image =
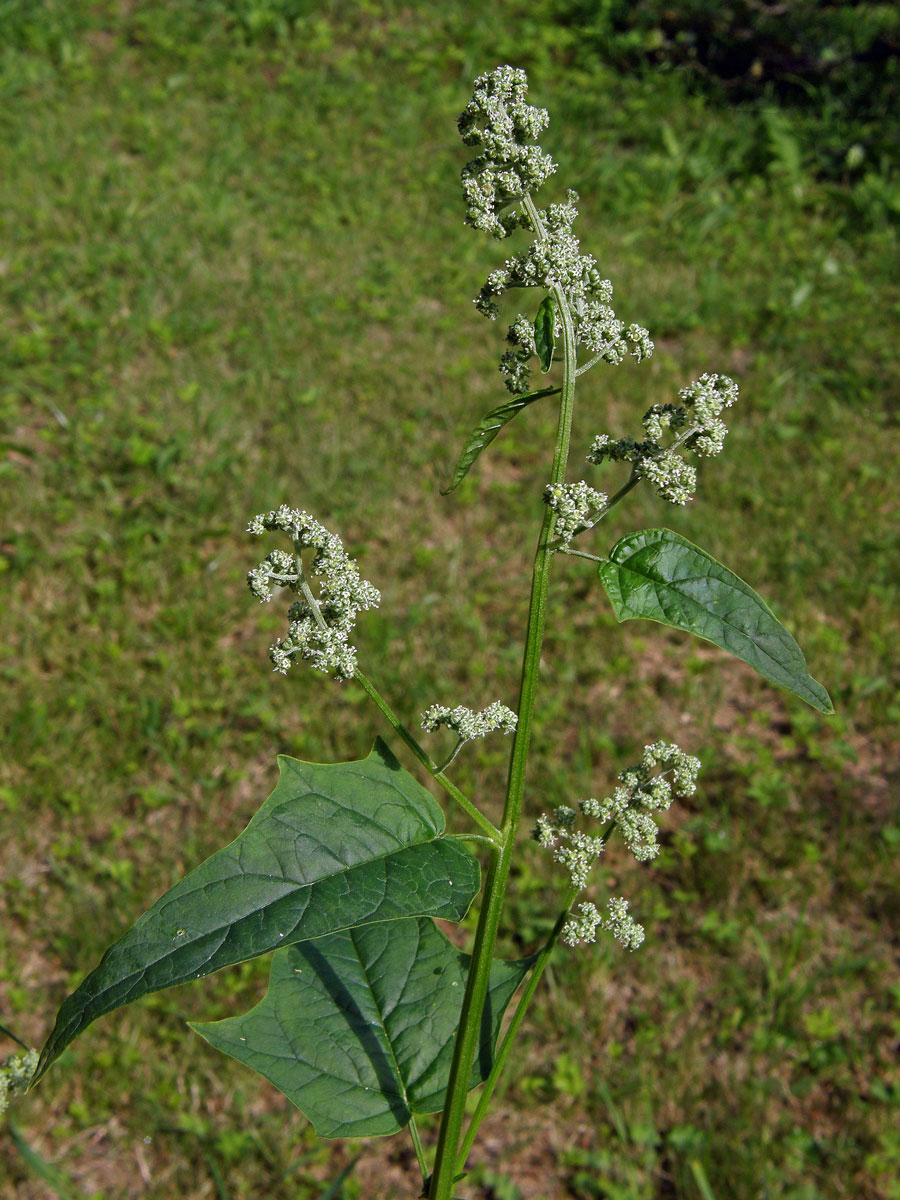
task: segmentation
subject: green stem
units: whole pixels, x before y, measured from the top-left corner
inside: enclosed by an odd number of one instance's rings
[[[497,847],[502,834],[444,774],[397,716],[367,677],[357,670],[353,677],[360,685],[382,713],[395,731],[422,765],[430,772],[433,777],[479,827],[484,832],[492,846]]]
[[[484,1084],[479,1100],[460,1148],[456,1164],[456,1175],[464,1171],[466,1162],[480,1125],[488,1110],[492,1096],[503,1070],[513,1043],[536,990],[562,932],[574,901],[580,893],[578,888],[572,887],[566,896],[562,910],[547,941],[538,954],[527,983],[497,1053],[491,1070]],[[601,840],[606,844],[617,825],[616,820],[611,820],[601,834]]]
[[[442,762],[438,768],[440,772],[444,772],[450,766],[457,756],[465,742],[461,737],[460,737],[450,755]]]
[[[477,1104],[459,1151],[456,1163],[456,1175],[464,1171],[466,1162],[481,1123],[487,1113],[496,1086],[502,1073],[512,1045],[566,922],[571,905],[578,894],[577,889],[572,888],[566,898],[564,907],[547,941],[539,953],[516,1009],[497,1052],[492,1068],[484,1084]]]
[[[502,841],[491,862],[487,876],[446,1096],[429,1194],[430,1200],[451,1200],[466,1099],[489,982],[489,975],[522,808],[528,751],[531,735],[553,553],[551,545],[556,516],[552,509],[546,507],[534,563],[528,621],[520,687],[517,726],[512,747],[501,833]],[[564,483],[568,456],[574,401],[576,360],[574,326],[566,295],[560,287],[552,290],[562,324],[564,368],[557,433],[550,483]],[[546,234],[533,200],[527,195],[522,202],[536,236],[546,241]]]

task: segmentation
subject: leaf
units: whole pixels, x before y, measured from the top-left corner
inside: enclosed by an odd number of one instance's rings
[[[351,929],[280,951],[273,957],[268,991],[261,1003],[244,1015],[216,1022],[191,1025],[209,1043],[261,1073],[302,1110],[322,1137],[354,1137],[386,1135],[405,1127],[412,1113],[438,1112],[443,1106],[470,959],[453,945],[428,917]],[[534,959],[511,962],[493,960],[479,1047],[469,1086],[483,1082],[490,1070],[503,1013]]]
[[[464,915],[480,884],[478,861],[455,839],[443,837],[444,815],[436,801],[397,761],[380,738],[367,758],[354,762],[315,765],[280,755],[278,785],[238,838],[183,878],[106,951],[100,963],[62,1005],[36,1071],[35,1082],[64,1049],[95,1018],[151,992],[188,981],[279,947],[359,925],[427,914],[457,921]]]
[[[550,371],[553,356],[555,339],[555,304],[553,296],[549,294],[544,299],[539,307],[534,324],[534,329],[536,352],[542,369],[545,374]]]
[[[550,387],[515,397],[487,413],[469,435],[457,463],[451,483],[441,494],[448,495],[455,489],[466,475],[476,459],[491,443],[504,425],[510,421],[523,409],[535,401],[549,395],[556,394],[561,390],[557,387]]]
[[[755,591],[710,555],[679,535],[663,528],[636,532],[621,539],[610,552],[610,560],[600,565],[599,574],[619,621],[641,617],[687,631],[716,644],[751,666],[767,679],[799,697],[826,715],[835,711],[825,688],[810,676],[801,648]]]

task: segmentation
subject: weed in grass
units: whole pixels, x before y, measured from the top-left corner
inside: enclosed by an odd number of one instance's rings
[[[394,412],[415,432],[409,460],[426,471],[498,396],[476,370],[488,345],[484,330],[456,319],[480,267],[448,201],[445,220],[422,222],[423,206],[451,193],[453,165],[442,149],[420,170],[436,106],[450,116],[469,63],[497,54],[508,13],[424,12],[412,26],[390,15],[368,22],[321,10],[299,39],[249,41],[239,56],[215,19],[186,30],[182,5],[124,12],[95,4],[76,21],[70,58],[4,40],[3,209],[11,215],[0,274],[4,335],[39,325],[43,347],[3,358],[5,571],[3,724],[11,752],[0,766],[5,853],[0,988],[32,1041],[39,1035],[45,985],[62,994],[123,921],[247,819],[273,753],[298,747],[294,697],[267,686],[240,648],[259,635],[238,594],[243,495],[262,509],[295,486],[360,548],[361,512],[386,502],[395,480],[366,457],[364,437],[375,430],[396,451]],[[688,538],[730,553],[738,573],[764,583],[837,693],[846,728],[835,735],[856,749],[831,777],[785,729],[786,711],[739,670],[713,674],[711,656],[618,629],[588,602],[570,628],[552,631],[531,772],[536,795],[555,805],[628,763],[637,725],[707,746],[704,791],[689,807],[698,825],[727,821],[736,845],[712,894],[699,890],[696,863],[670,848],[633,894],[656,931],[622,996],[608,993],[612,956],[561,964],[522,1053],[533,1069],[551,1023],[580,1030],[614,1096],[641,1095],[644,1109],[707,1126],[722,1155],[705,1164],[715,1194],[757,1195],[765,1170],[750,1150],[758,1130],[771,1130],[771,1196],[834,1194],[838,1179],[864,1197],[887,1194],[891,1167],[873,1168],[897,1113],[856,1082],[831,1105],[815,1087],[795,1097],[782,1053],[762,1050],[748,1075],[740,1029],[701,1070],[702,1048],[733,1014],[762,1008],[756,950],[741,939],[707,945],[693,930],[712,904],[739,925],[752,905],[779,914],[779,878],[821,930],[819,983],[853,1019],[845,1030],[855,1077],[891,1086],[895,967],[889,942],[893,849],[880,832],[892,806],[898,680],[890,647],[896,596],[891,493],[898,434],[893,420],[896,239],[890,229],[854,227],[839,193],[809,178],[801,202],[750,166],[753,120],[689,92],[677,74],[617,74],[598,59],[570,76],[552,44],[518,22],[516,43],[565,129],[559,155],[577,166],[586,224],[603,230],[603,263],[663,342],[648,371],[617,375],[611,413],[658,401],[693,362],[719,361],[745,382],[739,452],[707,464],[706,501],[681,515]],[[418,712],[435,696],[438,667],[478,652],[478,672],[511,690],[516,647],[489,637],[519,620],[525,556],[503,567],[502,518],[516,546],[531,535],[508,499],[539,478],[546,429],[537,412],[460,491],[463,553],[437,499],[391,509],[400,541],[414,520],[432,560],[388,569],[386,548],[369,545],[366,564],[405,621],[362,629],[366,655],[385,663],[385,689]],[[219,1082],[200,1046],[171,1052],[180,1016],[225,1015],[221,994],[185,992],[153,1022],[124,1020],[122,1035],[154,1069],[137,1069],[140,1089],[172,1112],[206,1112],[220,1129],[239,1127],[248,1111],[290,1160],[303,1127],[236,1070]],[[105,1132],[103,1194],[127,1196],[135,1170],[130,1144],[154,1129],[90,1052],[91,1070],[59,1077],[59,1105],[26,1101],[19,1118],[32,1143],[98,1189],[97,1141],[59,1115],[75,1086],[95,1114],[114,1093],[118,1116]],[[393,203],[403,194],[393,235],[404,248],[397,294],[440,296],[388,343],[351,304],[339,313],[308,232],[350,265],[380,253],[366,223]],[[364,752],[356,705],[313,685],[301,728],[305,756],[345,758]],[[125,446],[143,412],[192,449],[170,469],[169,485],[107,453],[110,436]],[[159,1196],[202,1191],[205,1161],[157,1139],[143,1150]],[[534,932],[505,942],[513,957],[539,937],[549,892],[525,854],[513,922]],[[128,883],[97,874],[86,893],[78,872],[89,853],[102,860],[115,821],[136,869]],[[281,1194],[270,1168],[251,1160],[228,1171],[233,1192]],[[831,1144],[827,1175],[798,1143],[787,1160],[778,1140],[792,1123]],[[145,692],[161,694],[168,751],[130,715]],[[487,792],[501,783],[494,756],[459,763],[459,784]],[[97,316],[95,326],[53,341],[58,298]],[[289,434],[298,411],[322,453],[315,482]],[[745,785],[761,755],[780,820],[769,819]],[[329,1177],[325,1154],[283,1194],[318,1196]],[[148,323],[173,307],[173,282],[191,279],[192,294],[162,337]],[[635,1065],[627,1008],[635,1000],[652,1031]],[[822,455],[803,433],[826,418],[845,437]],[[129,537],[141,485],[158,540]],[[557,600],[586,598],[576,570],[558,564]],[[393,1167],[374,1147],[357,1168],[374,1187]],[[665,121],[695,165],[678,173],[660,132]],[[653,663],[632,686],[611,666],[643,658],[652,643]],[[362,144],[393,167],[364,179],[355,161]],[[20,1166],[0,1150],[4,1183],[31,1197]],[[437,381],[416,357],[425,338],[445,356]],[[598,1140],[605,1117],[589,1092],[584,1138]],[[378,123],[399,88],[410,98],[389,133]],[[767,496],[741,470],[747,460],[769,463]],[[509,1124],[530,1102],[514,1085],[500,1115]],[[314,376],[330,414],[298,401]],[[657,1011],[640,999],[662,979],[671,1002]],[[308,196],[342,197],[340,205],[303,216]],[[178,645],[187,631],[204,654],[203,671]],[[39,890],[50,938],[21,892]],[[231,196],[231,248],[214,216]],[[299,374],[296,330],[316,329]],[[727,172],[702,184],[702,157],[714,168],[733,151]],[[153,112],[157,142],[132,119],[140,108]],[[666,519],[639,495],[635,502],[645,525]],[[557,1146],[552,1104],[537,1137]],[[107,171],[115,154],[111,192],[84,186]],[[540,1167],[547,1194],[555,1171],[549,1150]],[[742,361],[722,357],[738,330]],[[328,124],[318,129],[302,117],[311,104]],[[814,288],[796,309],[790,298],[808,280]],[[391,93],[377,63],[392,62]],[[839,949],[848,969],[829,974]],[[147,608],[162,593],[164,619]]]
[[[282,505],[251,519],[248,533],[287,535],[291,550],[273,549],[247,576],[251,593],[265,604],[283,590],[294,594],[286,630],[269,649],[275,672],[284,675],[301,660],[328,677],[358,683],[404,745],[478,829],[446,838],[443,813],[380,739],[365,760],[328,766],[280,757],[277,789],[236,841],[185,877],[115,944],[64,1003],[38,1061],[13,1059],[0,1078],[14,1092],[24,1079],[36,1083],[89,1023],[125,1002],[274,951],[268,994],[247,1016],[193,1025],[212,1045],[253,1066],[296,1104],[325,1136],[374,1136],[409,1129],[424,1191],[433,1200],[448,1200],[467,1173],[468,1159],[524,1016],[558,941],[573,946],[595,943],[600,930],[634,951],[645,939],[624,898],[608,894],[603,912],[590,900],[574,905],[614,831],[638,862],[652,862],[660,851],[656,814],[695,794],[700,761],[663,739],[646,746],[607,799],[584,799],[577,810],[564,802],[539,816],[533,836],[570,879],[562,910],[538,953],[513,963],[494,958],[522,811],[552,564],[562,554],[593,563],[619,621],[646,618],[712,641],[821,712],[833,711],[827,692],[809,673],[798,645],[755,592],[705,551],[667,528],[645,529],[619,539],[605,557],[573,547],[644,482],[663,500],[683,507],[698,487],[695,460],[719,455],[728,430],[722,415],[739,397],[729,377],[706,373],[645,413],[640,437],[595,434],[586,458],[596,466],[628,464],[627,476],[609,496],[583,481],[566,482],[577,379],[596,365],[649,360],[655,348],[645,327],[620,321],[611,308],[612,286],[574,236],[577,194],[538,210],[532,196],[557,168],[536,140],[549,123],[546,111],[527,104],[525,71],[502,66],[477,79],[474,96],[457,121],[464,143],[478,151],[462,172],[467,223],[502,240],[522,229],[534,238],[526,250],[489,274],[475,307],[493,320],[507,290],[533,287],[544,293],[534,318],[521,312],[510,326],[499,368],[514,399],[490,411],[466,441],[447,492],[455,490],[500,429],[534,401],[559,396],[555,443],[534,564],[517,709],[495,701],[480,711],[433,702],[420,718],[424,733],[452,732],[448,755],[434,761],[359,667],[354,629],[360,616],[383,600],[333,533],[304,511]],[[497,824],[446,775],[465,745],[499,732],[513,739],[501,823]],[[156,424],[141,421],[120,447],[121,471],[165,477],[182,453],[177,442],[160,443]],[[479,889],[480,867],[467,842],[488,859],[472,955],[463,957],[432,920],[462,920]],[[166,742],[167,715],[157,696],[140,694],[136,718],[144,739]],[[552,1091],[574,1100],[587,1088],[579,1065],[565,1052],[554,1060]],[[656,1129],[627,1122],[600,1085],[621,1140],[656,1147]],[[427,1153],[415,1114],[442,1112],[433,1160]],[[130,861],[102,859],[98,870],[122,885],[132,878]],[[562,369],[557,382],[532,392],[531,371],[550,373],[556,357]],[[167,352],[175,341],[170,325],[153,319],[149,330]],[[501,1016],[520,985],[523,991],[502,1040]],[[203,1151],[219,1194],[226,1189],[215,1156]],[[473,1111],[466,1100],[473,1084],[483,1086]],[[154,531],[136,527],[141,544]]]

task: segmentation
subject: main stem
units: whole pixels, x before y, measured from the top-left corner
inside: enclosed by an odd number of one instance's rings
[[[539,953],[509,1025],[497,1050],[492,1068],[482,1088],[478,1102],[459,1150],[456,1164],[458,1173],[462,1172],[481,1123],[488,1111],[493,1094],[504,1068],[516,1036],[569,916],[569,909],[577,894],[573,888],[567,897],[563,908],[547,941]]]
[[[491,855],[452,1063],[429,1194],[430,1200],[451,1200],[472,1064],[478,1043],[492,960],[522,808],[528,751],[531,735],[553,552],[551,544],[556,515],[548,506],[545,512],[535,557],[518,707],[518,721],[512,749],[499,848]],[[556,286],[552,290],[561,321],[563,337],[563,378],[558,426],[550,483],[565,482],[574,402],[576,355],[574,327],[565,292]],[[526,195],[522,203],[537,237],[546,241],[546,233],[531,197]]]

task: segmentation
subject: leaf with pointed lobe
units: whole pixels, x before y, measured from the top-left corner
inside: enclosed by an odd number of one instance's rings
[[[277,952],[273,958],[268,993],[257,1006],[242,1016],[191,1026],[212,1045],[252,1068],[273,1083],[309,1118],[320,1137],[359,1137],[392,1134],[405,1126],[413,1113],[438,1112],[443,1106],[471,956],[457,949],[428,917],[350,929]],[[490,1071],[503,1014],[534,958],[511,962],[494,960],[470,1088],[482,1083]]]
[[[107,950],[99,964],[63,1003],[34,1078],[39,1078],[72,1040],[95,1018],[156,991],[192,980],[274,949],[357,926],[427,914],[457,921],[464,915],[481,882],[478,862],[458,840],[444,836],[444,813],[429,792],[402,768],[380,738],[367,758],[353,762],[317,764],[279,756],[280,778],[274,790],[238,838],[186,875]]]

